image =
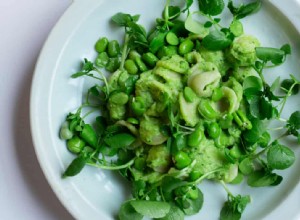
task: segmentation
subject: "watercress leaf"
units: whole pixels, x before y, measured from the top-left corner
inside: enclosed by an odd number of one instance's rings
[[[229,28],[232,34],[236,37],[241,36],[243,33],[244,32],[242,23],[238,20],[233,20],[232,23],[231,23]]]
[[[280,76],[278,76],[274,81],[271,86],[270,89],[271,92],[273,92],[278,88],[280,87]]]
[[[253,144],[257,142],[257,138],[261,136],[261,134],[265,132],[265,128],[261,120],[255,118],[251,120],[252,125],[252,129],[251,130],[247,130],[243,133],[243,137],[248,143],[252,143]]]
[[[295,159],[295,155],[293,151],[289,148],[283,145],[281,145],[276,142],[272,144],[267,153],[267,156],[268,166],[273,169],[277,169],[281,170],[285,169],[289,167],[294,163]]]
[[[273,64],[279,64],[283,62],[285,55],[286,55],[284,51],[280,49],[267,47],[256,47],[256,54],[257,58],[265,62],[271,61]]]
[[[81,171],[84,167],[87,161],[87,159],[86,158],[82,156],[79,156],[75,158],[67,168],[63,174],[63,177],[67,177],[74,176],[81,172]]]
[[[230,11],[237,19],[241,19],[247,16],[256,12],[260,9],[261,5],[261,1],[259,0],[256,1],[245,5],[243,4],[242,3],[239,7],[235,7],[232,0],[230,0],[228,3],[227,7],[228,7]]]
[[[134,136],[128,133],[120,133],[118,134],[113,135],[115,136],[106,137],[104,138],[104,142],[109,146],[113,148],[125,148],[131,145],[136,139]]]
[[[86,123],[83,127],[81,133],[80,131],[80,136],[85,142],[89,144],[89,146],[94,147],[92,148],[96,148],[98,143],[98,137],[95,131],[92,127],[91,125],[87,124]]]
[[[204,200],[202,191],[198,188],[197,189],[198,193],[198,197],[196,199],[192,199],[188,198],[184,201],[187,202],[189,204],[188,207],[184,208],[183,210],[186,215],[193,215],[199,212],[201,209],[203,205],[203,202]]]
[[[165,201],[171,201],[172,199],[172,191],[181,186],[183,186],[187,184],[187,182],[171,176],[167,176],[163,178],[161,188],[162,186],[162,191],[165,199],[167,200]]]
[[[235,197],[233,196],[228,196],[228,201],[226,202],[225,203],[220,213],[220,219],[223,220],[239,220],[241,217],[243,212],[248,204],[249,203],[251,202],[250,196],[243,196],[239,195]]]
[[[132,201],[127,201],[122,204],[122,205],[119,212],[119,219],[122,220],[141,220],[143,219],[143,215],[135,211],[135,210],[130,203]]]
[[[210,21],[208,21],[204,23],[204,27],[207,28],[212,27],[213,23]]]
[[[239,170],[240,170],[242,174],[247,175],[251,174],[253,171],[254,173],[255,167],[251,158],[246,158],[242,160],[239,165]]]
[[[212,30],[208,35],[203,38],[202,44],[206,49],[215,51],[217,50],[221,50],[227,48],[232,42],[232,40],[226,36],[227,35],[223,32],[218,30]]]
[[[220,14],[223,10],[225,6],[224,1],[222,0],[198,0],[199,6],[199,10],[205,14],[213,16]]]
[[[273,118],[274,114],[273,116],[273,110],[274,108],[271,102],[267,101],[265,98],[261,98],[259,104],[260,114],[257,116],[261,119],[269,119]]]
[[[166,18],[164,17],[165,15],[165,11],[163,14],[164,16],[162,17],[165,19],[173,20],[174,19],[178,17],[179,16],[180,16],[181,11],[179,7],[177,6],[169,6],[168,9],[168,17]]]
[[[187,18],[185,22],[185,29],[191,32],[200,36],[200,37],[204,37],[209,33],[209,29],[201,23],[193,19],[193,13],[190,13]],[[210,21],[211,25],[213,24]]]
[[[263,148],[267,147],[271,139],[271,138],[270,134],[266,131],[259,137],[257,144],[261,147]]]
[[[77,72],[71,75],[71,78],[76,78],[80,77],[84,75],[86,75],[86,73],[84,72],[79,71],[81,72]]]
[[[245,90],[249,88],[254,88],[258,91],[262,91],[263,87],[262,81],[259,77],[253,76],[249,76],[247,77],[246,77],[243,83],[243,89]]]
[[[159,49],[160,47],[164,46],[165,42],[165,37],[167,33],[165,30],[159,29],[157,30],[152,34],[150,38],[151,38],[150,44],[149,45],[149,49],[152,53],[156,53]]]
[[[169,203],[165,202],[157,201],[136,200],[132,200],[131,202],[130,200],[130,205],[134,208],[136,212],[144,216],[151,218],[161,218],[166,216],[169,212],[171,207]]]
[[[165,217],[159,218],[157,219],[160,220],[184,220],[184,214],[182,210],[175,205],[171,205],[170,211],[169,212]]]
[[[291,53],[291,46],[289,44],[284,44],[280,49],[280,50],[284,51],[286,55],[290,55]]]
[[[299,91],[300,84],[299,86],[299,84],[295,84],[295,81],[292,79],[286,79],[282,81],[281,85],[281,89],[286,93],[289,93],[287,92],[291,89],[291,93],[293,95],[297,94]],[[292,86],[293,86],[292,90],[291,88]]]
[[[133,22],[131,21],[135,22],[138,21],[139,17],[139,15],[136,15],[132,16],[129,14],[127,14],[119,12],[120,13],[118,13],[113,16],[112,16],[111,20],[116,24],[120,26],[127,26],[128,22]]]
[[[193,0],[186,0],[186,8],[181,12],[184,12],[188,10],[189,10],[189,9],[192,5],[193,4]]]
[[[249,186],[253,187],[257,187],[272,186],[277,185],[281,182],[282,178],[282,177],[274,173],[272,173],[269,171],[263,169],[254,172],[249,175],[248,178],[247,182]]]
[[[288,124],[287,122],[288,127],[292,127],[294,129],[300,129],[300,111],[296,111],[294,112],[290,115],[290,116],[288,120]]]

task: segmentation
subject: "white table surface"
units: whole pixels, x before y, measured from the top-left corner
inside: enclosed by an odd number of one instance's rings
[[[0,150],[0,219],[7,220],[13,220],[17,219],[28,220],[41,220],[60,219],[67,220],[72,218],[58,200],[48,184],[41,170],[36,157],[33,146],[30,132],[29,113],[29,102],[31,81],[37,57],[42,46],[51,29],[66,9],[71,2],[70,0],[0,0],[0,135],[1,139]]]

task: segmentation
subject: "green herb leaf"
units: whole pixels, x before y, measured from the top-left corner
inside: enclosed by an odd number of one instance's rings
[[[217,50],[221,50],[227,48],[232,42],[232,40],[226,36],[227,35],[223,32],[218,30],[213,30],[206,36],[205,36],[202,42],[202,44],[206,49],[215,51]]]
[[[293,112],[287,122],[286,127],[288,128],[288,132],[293,135],[297,137],[299,133],[298,132],[297,130],[300,129],[300,111],[296,111],[294,112]]]
[[[95,70],[94,64],[90,61],[85,58],[84,57],[84,62],[83,62],[81,71],[80,71],[76,73],[71,75],[72,78],[77,78],[81,76],[86,75],[90,72],[94,70]]]
[[[201,209],[203,205],[204,197],[203,199],[203,194],[199,188],[197,188],[198,193],[198,197],[196,199],[192,199],[188,198],[183,201],[187,204],[184,204],[189,206],[187,207],[183,207],[183,210],[186,215],[193,215],[198,213]]]
[[[161,218],[166,216],[169,212],[171,207],[169,203],[157,201],[136,200],[135,200],[131,200],[133,201],[130,201],[131,206],[135,209],[136,212],[144,216],[151,218]]]
[[[281,89],[286,93],[289,93],[287,92],[291,89],[291,93],[293,95],[297,94],[299,91],[300,86],[298,82],[298,84],[295,83],[294,79],[286,79],[282,81],[281,85]],[[293,86],[292,90],[291,88],[292,86]]]
[[[246,130],[243,134],[243,138],[249,143],[253,144],[257,142],[257,138],[261,136],[265,131],[265,128],[261,121],[262,120],[256,119],[252,119],[251,121],[252,125],[252,129],[250,130]]]
[[[243,212],[247,205],[251,201],[250,196],[243,196],[239,195],[235,197],[229,195],[228,197],[228,201],[226,202],[221,210],[220,215],[220,220],[238,220],[240,219]]]
[[[295,159],[295,155],[293,151],[289,148],[285,146],[281,145],[276,142],[272,144],[272,145],[269,149],[267,155],[268,166],[273,169],[277,169],[281,170],[285,169],[289,167],[294,163]]]
[[[136,212],[136,210],[132,207],[131,202],[132,201],[127,201],[122,204],[122,205],[119,212],[119,219],[122,220],[141,220],[143,219],[143,215],[140,215],[142,214]]]
[[[113,148],[125,148],[131,145],[136,139],[133,135],[126,133],[120,133],[113,136],[104,138],[104,142],[109,146]]]
[[[120,26],[128,26],[126,25],[130,22],[137,22],[140,16],[141,15],[136,15],[132,16],[129,14],[125,14],[120,12],[118,13],[113,16],[112,16],[111,20],[116,24]]]
[[[282,177],[274,173],[272,173],[269,171],[263,169],[254,172],[249,175],[247,182],[249,186],[254,187],[261,187],[278,185],[282,181]]]
[[[75,158],[67,168],[63,174],[63,177],[67,177],[74,176],[81,172],[81,171],[84,167],[87,161],[83,156],[77,156],[79,157]]]
[[[181,209],[174,205],[171,205],[170,211],[169,212],[166,216],[162,218],[158,218],[158,220],[184,220],[184,214],[181,210]]]
[[[230,11],[237,19],[241,19],[247,16],[256,12],[260,9],[261,5],[261,1],[259,0],[256,1],[245,5],[243,4],[242,3],[239,7],[235,7],[232,0],[229,0],[227,7],[228,7]]]
[[[181,12],[184,12],[188,10],[189,10],[189,9],[192,5],[193,4],[193,0],[186,0],[186,8]]]
[[[150,37],[151,40],[149,45],[149,49],[152,53],[156,53],[159,49],[160,47],[164,46],[165,42],[165,37],[167,33],[168,32],[162,29],[159,29],[155,31]]]
[[[221,14],[225,6],[224,1],[222,0],[198,0],[199,6],[199,10],[205,14],[213,16],[220,14]]]
[[[164,12],[163,15],[164,20],[165,19],[172,20],[178,18],[176,17],[180,16],[181,11],[179,7],[177,6],[168,6],[167,9],[168,11],[168,15],[165,10]],[[167,14],[167,17],[164,16]]]
[[[199,22],[194,20],[193,17],[193,13],[190,13],[187,18],[185,22],[185,29],[195,34],[197,34],[201,37],[205,37],[209,32],[209,29],[203,25],[203,24]],[[210,21],[211,25],[213,24]]]

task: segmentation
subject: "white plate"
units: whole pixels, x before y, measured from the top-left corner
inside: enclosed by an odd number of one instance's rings
[[[87,167],[80,174],[73,178],[61,179],[61,174],[74,157],[66,149],[65,143],[58,138],[58,133],[60,125],[64,120],[67,113],[76,109],[81,103],[85,83],[83,79],[70,79],[70,75],[78,70],[81,60],[86,57],[93,60],[96,55],[93,49],[94,42],[101,36],[106,36],[110,39],[116,39],[121,40],[123,30],[114,28],[109,25],[109,20],[112,15],[118,12],[124,12],[134,14],[141,14],[140,23],[148,27],[153,23],[153,19],[160,16],[165,1],[159,0],[144,1],[140,0],[128,0],[124,1],[114,0],[107,1],[101,0],[75,0],[62,17],[51,33],[42,51],[37,64],[32,85],[31,98],[31,124],[34,143],[37,156],[43,170],[53,190],[64,205],[76,219],[112,219],[117,215],[121,202],[127,199],[130,195],[130,190],[124,180],[116,173],[103,171],[95,168]],[[245,31],[258,37],[264,46],[278,47],[287,42],[291,44],[293,49],[293,54],[284,65],[267,74],[267,79],[274,79],[280,74],[285,79],[291,72],[300,78],[300,40],[300,4],[295,0],[286,1],[263,1],[263,6],[260,12],[243,20]],[[299,209],[300,205],[300,174],[298,169],[300,165],[300,147],[295,150],[297,157],[296,163],[289,170],[282,172],[284,179],[280,186],[263,188],[251,188],[245,185],[231,188],[234,193],[251,194],[253,201],[244,211],[243,219],[298,219],[300,215]],[[207,219],[211,220],[218,219],[220,209],[226,197],[224,190],[217,184],[206,182],[200,186],[205,196],[204,206],[200,213],[186,219]],[[294,110],[300,110],[299,97],[294,97],[288,104],[287,109]]]

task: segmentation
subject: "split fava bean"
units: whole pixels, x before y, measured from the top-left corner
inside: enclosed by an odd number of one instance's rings
[[[99,53],[105,52],[107,49],[108,44],[109,42],[107,38],[106,37],[102,37],[104,38],[100,38],[96,43],[95,46],[95,50]]]
[[[184,97],[187,102],[192,103],[197,97],[197,96],[194,92],[190,87],[185,87],[183,93]]]
[[[179,44],[179,40],[175,33],[171,32],[169,32],[166,36],[166,40],[168,44],[173,45],[175,46]]]
[[[73,137],[73,133],[69,128],[69,122],[65,121],[61,126],[60,131],[60,138],[64,140],[67,140],[72,138]]]
[[[212,138],[216,138],[220,135],[221,131],[221,129],[218,123],[217,122],[214,122],[210,123],[207,127],[207,131],[210,137]]]
[[[95,61],[95,65],[99,67],[105,67],[107,64],[109,60],[109,58],[106,52],[100,52]]]
[[[114,72],[115,71],[119,68],[120,64],[120,62],[118,58],[117,57],[115,58],[110,58],[107,64],[105,69],[110,72]]]
[[[219,116],[218,111],[217,113],[215,109],[214,111],[214,109],[211,105],[210,101],[206,99],[202,99],[199,104],[198,106],[198,110],[201,116],[206,119],[211,120],[217,118]]]

